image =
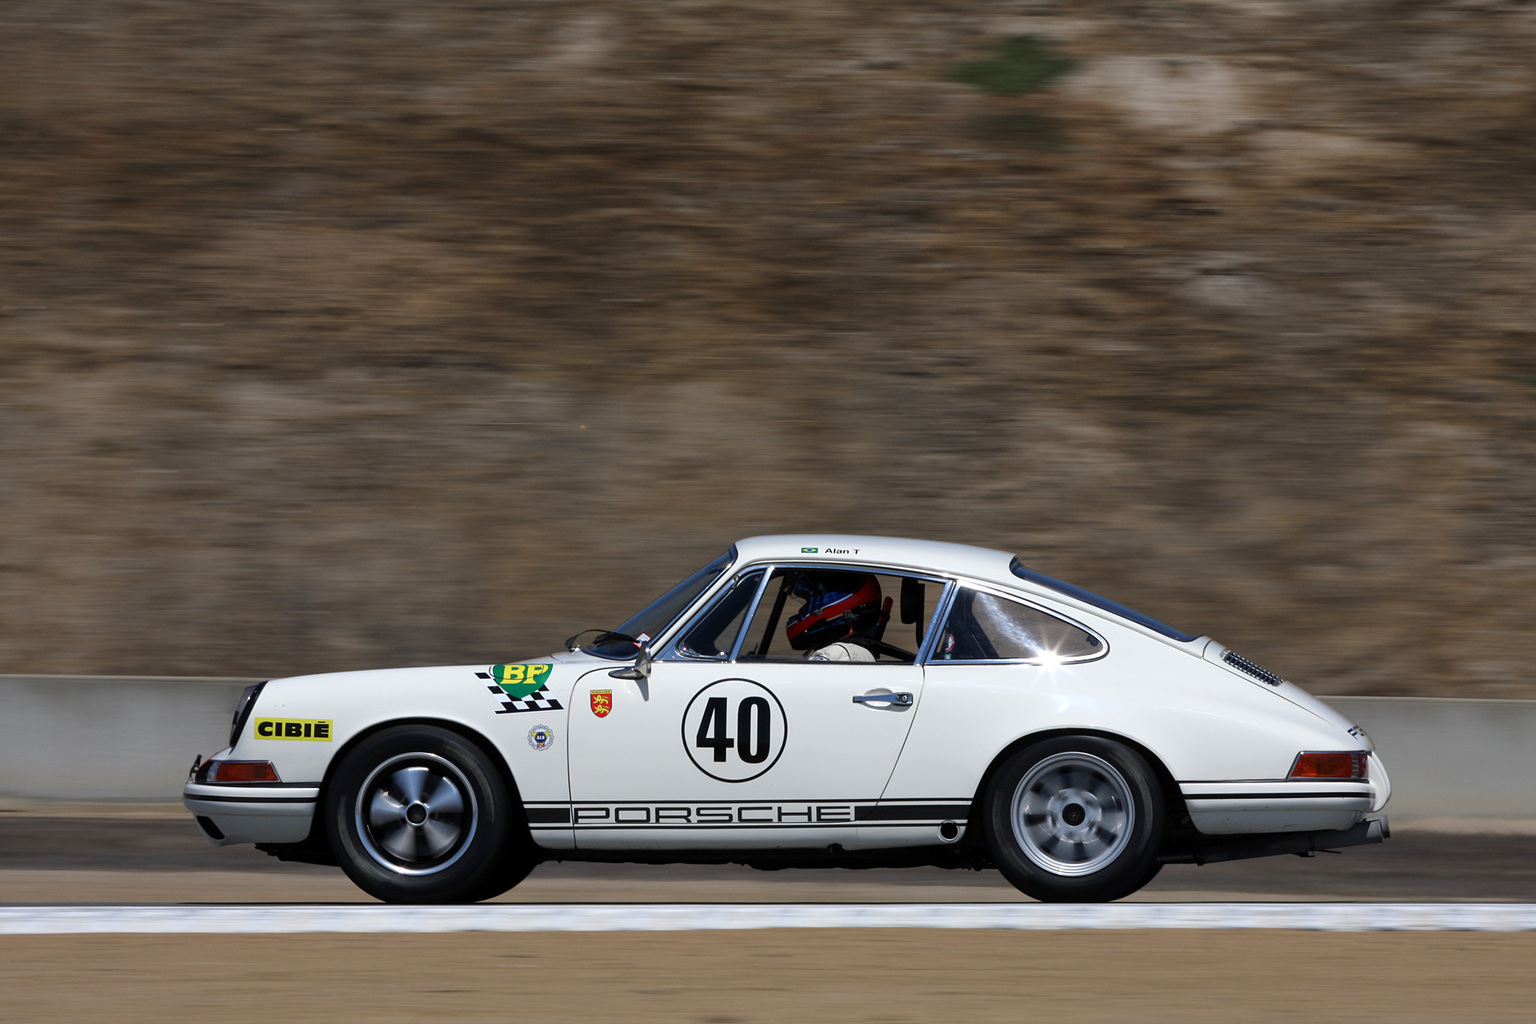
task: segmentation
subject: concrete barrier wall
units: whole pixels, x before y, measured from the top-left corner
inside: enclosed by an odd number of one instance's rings
[[[1326,701],[1369,733],[1390,773],[1393,792],[1387,811],[1390,820],[1490,817],[1536,819],[1536,701],[1366,697],[1326,697]]]
[[[238,679],[48,676],[0,676],[0,795],[40,800],[83,801],[177,801],[194,755],[211,754],[227,745],[232,712],[244,687],[260,680]]]
[[[194,754],[211,754],[225,745],[232,711],[242,688],[257,680],[129,677],[0,676],[0,795],[35,800],[82,801],[176,801]],[[1391,772],[1394,790],[1388,813],[1394,821],[1450,817],[1536,818],[1536,701],[1357,697],[1333,697],[1326,700],[1370,733]]]

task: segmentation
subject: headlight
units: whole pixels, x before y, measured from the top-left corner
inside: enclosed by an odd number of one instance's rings
[[[256,700],[266,683],[264,681],[244,689],[237,705],[232,722],[228,745],[232,747],[236,744],[253,709]]]

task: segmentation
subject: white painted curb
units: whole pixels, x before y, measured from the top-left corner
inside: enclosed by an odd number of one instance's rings
[[[1536,931],[1536,904],[1378,903],[1229,903],[1165,904],[1139,903],[1102,905],[998,904],[673,904],[404,906],[187,906],[174,905],[0,906],[0,934],[16,935],[132,933],[191,934],[216,933],[268,934],[317,932],[382,933],[731,930],[777,928],[893,928],[1047,930],[1098,929],[1275,929],[1335,931]]]

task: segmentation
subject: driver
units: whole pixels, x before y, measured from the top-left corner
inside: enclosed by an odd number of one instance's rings
[[[790,595],[806,600],[804,607],[787,621],[786,632],[791,649],[806,652],[807,661],[874,663],[877,658],[869,648],[856,642],[860,638],[877,640],[885,617],[879,583],[874,575],[852,572],[827,571],[804,574],[791,585]]]

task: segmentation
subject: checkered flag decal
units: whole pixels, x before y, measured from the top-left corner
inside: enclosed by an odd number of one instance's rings
[[[502,709],[495,712],[497,714],[510,714],[562,710],[564,706],[544,687],[523,698],[517,699],[509,698],[501,687],[493,684],[487,687],[489,692],[501,699]],[[477,672],[478,678],[491,679],[489,673]]]

